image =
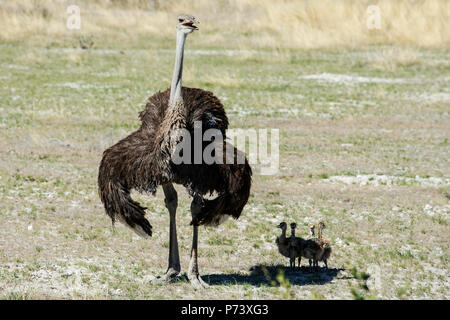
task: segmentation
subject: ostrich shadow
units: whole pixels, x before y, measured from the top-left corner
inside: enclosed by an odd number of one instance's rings
[[[264,285],[275,286],[279,286],[280,284],[278,279],[280,274],[284,273],[284,279],[288,279],[291,285],[297,285],[301,286],[306,285],[322,285],[330,282],[334,279],[347,279],[352,278],[347,276],[339,276],[339,273],[346,270],[342,268],[326,268],[311,269],[308,267],[303,266],[294,270],[282,265],[255,265],[249,269],[248,274],[237,273],[223,274],[209,274],[202,276],[203,280],[210,285],[241,285],[248,284],[258,287]]]

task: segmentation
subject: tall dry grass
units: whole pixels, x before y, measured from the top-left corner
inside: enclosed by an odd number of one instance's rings
[[[14,0],[0,2],[0,41],[34,41],[38,43],[46,43],[81,34],[90,34],[100,39],[123,40],[132,41],[142,36],[149,36],[161,39],[172,37],[176,15],[181,12],[192,13],[202,21],[200,25],[202,36],[198,40],[202,45],[212,46],[278,48],[316,48],[346,46],[354,47],[375,44],[387,44],[408,45],[431,48],[449,48],[450,42],[450,1],[446,0],[305,0],[183,0],[69,0],[52,1],[48,0]],[[81,8],[81,29],[77,31],[66,29],[67,5],[76,4]],[[375,4],[380,8],[381,25],[379,30],[369,30],[366,25],[368,6]]]

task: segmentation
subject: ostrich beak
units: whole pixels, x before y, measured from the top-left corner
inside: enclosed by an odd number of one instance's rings
[[[200,29],[194,24],[197,23],[197,24],[200,22],[195,19],[191,19],[193,20],[185,20],[182,24],[183,26],[187,26],[195,30],[196,30]]]

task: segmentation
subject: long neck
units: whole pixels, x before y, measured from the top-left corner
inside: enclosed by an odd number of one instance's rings
[[[182,96],[181,92],[182,84],[182,71],[183,67],[184,45],[186,40],[187,34],[181,31],[177,31],[176,46],[176,54],[175,63],[172,80],[171,87],[169,106],[175,105],[175,102],[182,101]]]
[[[281,238],[286,238],[286,229],[282,229]]]
[[[295,228],[291,228],[291,237],[295,237]]]
[[[318,232],[318,238],[321,239],[322,239],[322,229],[323,228],[319,227]]]
[[[310,236],[313,237],[315,236],[314,230],[312,227],[310,230]]]

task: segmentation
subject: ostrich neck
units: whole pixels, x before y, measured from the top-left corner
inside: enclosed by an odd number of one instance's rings
[[[161,133],[160,134],[164,142],[164,146],[161,146],[165,151],[164,155],[172,155],[177,145],[180,141],[179,131],[176,130],[185,128],[186,124],[186,108],[185,108],[181,92],[182,86],[181,81],[182,77],[183,57],[184,44],[186,39],[186,34],[181,31],[177,31],[176,50],[176,54],[175,63],[171,87],[169,102],[167,111],[162,124],[160,126]],[[168,167],[170,161],[170,157],[165,157],[163,160]]]
[[[182,75],[184,52],[184,45],[186,40],[187,34],[181,31],[177,31],[176,46],[176,52],[175,63],[172,80],[169,104],[169,107],[174,107],[178,103],[183,102],[181,90],[182,86]]]
[[[282,229],[281,238],[284,239],[286,238],[286,229]]]
[[[291,229],[291,237],[293,237],[294,239],[295,235],[295,229]]]

